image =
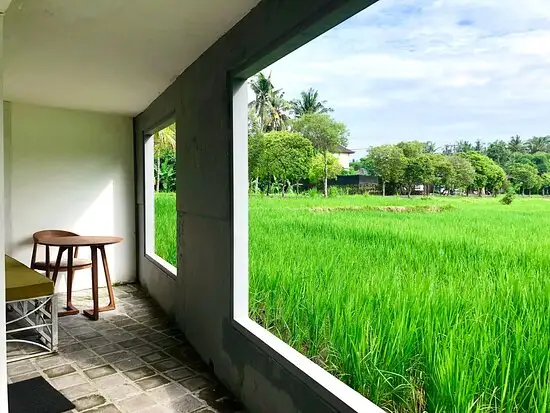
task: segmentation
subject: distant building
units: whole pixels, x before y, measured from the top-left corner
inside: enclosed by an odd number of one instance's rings
[[[335,150],[332,154],[337,158],[344,169],[349,169],[350,161],[350,155],[354,154],[355,152],[349,149],[348,149],[341,145],[338,145],[337,150]]]

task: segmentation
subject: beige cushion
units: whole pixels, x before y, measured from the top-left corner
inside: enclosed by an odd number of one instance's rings
[[[73,268],[75,268],[87,266],[91,266],[92,262],[90,259],[84,258],[73,258]],[[45,261],[37,261],[35,264],[35,268],[44,270],[46,269],[46,265]],[[68,264],[66,259],[62,259],[60,265],[60,270],[66,270]],[[54,269],[56,264],[56,259],[50,261],[50,269]]]

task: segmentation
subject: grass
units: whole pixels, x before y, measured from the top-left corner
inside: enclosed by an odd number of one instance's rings
[[[159,256],[171,264],[177,267],[177,232],[176,195],[173,193],[157,193],[155,196],[155,254]]]
[[[518,199],[508,207],[491,198],[407,199],[388,197],[288,198],[251,197],[250,202],[250,277],[251,317],[389,412],[550,412],[550,201],[538,198]]]

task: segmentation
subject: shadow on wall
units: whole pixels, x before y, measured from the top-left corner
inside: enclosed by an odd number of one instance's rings
[[[4,137],[9,140],[10,153],[6,158],[9,170],[9,205],[10,227],[6,236],[6,249],[11,255],[29,265],[32,252],[32,233],[44,229],[63,229],[86,235],[115,235],[124,237],[124,243],[106,247],[113,282],[131,282],[136,280],[135,263],[134,202],[132,118],[125,117],[12,103],[9,112],[11,129]],[[74,289],[91,288],[90,270],[76,272]],[[89,247],[79,250],[79,256],[90,257]],[[61,277],[57,290],[65,291],[65,278]],[[100,284],[104,284],[103,272],[100,267]],[[54,248],[52,256],[58,252]],[[42,248],[39,253],[45,254]]]

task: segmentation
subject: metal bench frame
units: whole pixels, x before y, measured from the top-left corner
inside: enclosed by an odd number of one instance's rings
[[[6,344],[13,343],[21,343],[33,345],[41,349],[42,351],[35,353],[18,356],[8,357],[7,362],[9,363],[57,352],[58,346],[58,306],[55,292],[53,295],[16,300],[6,302],[7,308],[15,312],[19,316],[12,320],[6,322]],[[37,341],[22,339],[7,338],[11,334],[28,330],[35,330],[40,336]],[[17,323],[26,322],[27,326],[18,326]]]

